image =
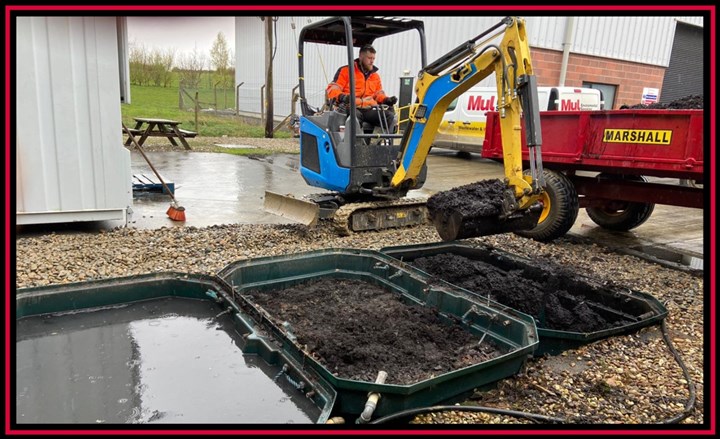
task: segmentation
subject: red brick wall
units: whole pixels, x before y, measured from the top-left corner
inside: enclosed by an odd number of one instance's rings
[[[640,103],[644,87],[661,89],[666,68],[662,67],[605,58],[570,53],[568,63],[565,81],[565,86],[582,86],[583,81],[607,84],[616,86],[616,92],[614,110],[624,104],[633,105]],[[538,79],[538,86],[554,86],[559,84],[562,56],[562,52],[558,51],[536,48],[532,48],[531,53],[534,72]]]

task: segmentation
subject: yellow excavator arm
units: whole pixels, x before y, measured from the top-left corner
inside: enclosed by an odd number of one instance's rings
[[[416,88],[417,102],[410,107],[409,121],[401,143],[401,155],[391,182],[391,186],[413,188],[420,173],[446,109],[454,99],[494,72],[496,76],[498,99],[498,110],[501,120],[505,183],[513,190],[515,200],[506,207],[509,212],[525,209],[538,200],[542,190],[542,164],[540,152],[541,140],[536,78],[533,73],[524,20],[516,17],[507,17],[500,23],[472,40],[466,42],[428,66],[419,73]],[[521,114],[524,118],[530,157],[530,175],[523,175],[521,148]],[[500,44],[491,44],[501,36]]]

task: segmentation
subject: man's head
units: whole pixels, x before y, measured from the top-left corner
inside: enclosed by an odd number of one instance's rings
[[[370,71],[374,64],[376,53],[376,51],[371,44],[367,44],[362,46],[359,53],[359,60],[362,67],[365,71]]]

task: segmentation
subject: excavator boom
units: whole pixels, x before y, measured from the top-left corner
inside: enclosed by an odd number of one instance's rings
[[[499,102],[503,148],[505,192],[495,196],[499,201],[495,209],[473,209],[479,198],[483,207],[482,198],[491,198],[491,192],[468,191],[459,197],[452,193],[435,195],[435,201],[449,195],[452,201],[428,203],[429,215],[442,238],[448,240],[535,228],[541,209],[538,201],[542,188],[542,164],[540,152],[541,140],[536,78],[533,74],[524,21],[514,17],[508,17],[493,28],[460,46],[420,72],[416,89],[419,102],[411,107],[408,127],[401,143],[402,154],[391,183],[394,188],[412,188],[426,159],[443,116],[450,102],[490,74],[495,73]],[[525,119],[528,146],[530,150],[530,175],[523,175],[521,149],[521,112]],[[485,43],[502,34],[502,40],[498,45]]]
[[[541,140],[539,117],[539,107],[536,101],[537,85],[532,71],[524,21],[514,17],[508,17],[493,28],[460,46],[419,72],[416,93],[419,101],[411,107],[408,127],[401,143],[402,156],[399,161],[399,166],[392,179],[392,187],[411,186],[419,174],[432,145],[433,140],[448,105],[456,98],[492,73],[496,74],[503,145],[505,176],[508,180],[508,186],[514,186],[516,196],[521,197],[539,191],[537,187],[530,187],[530,180],[534,182],[539,177],[531,174],[531,179],[526,179],[522,174],[521,139],[521,110],[525,110],[527,145],[539,151]],[[482,46],[484,42],[497,37],[500,33],[504,34],[500,45],[491,44]],[[540,155],[536,154],[531,160],[531,167],[541,167]],[[479,44],[475,42],[493,31],[497,32]],[[531,203],[528,198],[519,203],[522,209]]]

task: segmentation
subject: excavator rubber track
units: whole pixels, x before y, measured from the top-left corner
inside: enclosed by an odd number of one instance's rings
[[[336,192],[311,194],[303,197],[303,201],[317,203],[320,211],[319,218],[331,221],[337,233],[344,236],[357,232],[374,231],[425,224],[429,224],[429,215],[426,205],[427,199],[421,198],[401,198],[393,200],[379,199],[374,200],[360,199],[346,199],[347,195],[343,196]]]
[[[342,205],[332,216],[331,220],[338,234],[345,236],[355,232],[373,231],[426,224],[430,223],[426,203],[426,199],[401,199],[389,201],[354,202]]]
[[[381,199],[370,200],[366,198],[346,199],[347,195],[343,195],[333,192],[312,194],[297,198],[291,195],[284,195],[265,191],[265,210],[288,219],[304,224],[310,227],[315,226],[319,220],[329,221],[340,235],[346,236],[354,232],[372,231],[425,224],[429,224],[429,215],[426,205],[427,199],[421,198],[414,199],[402,198],[393,200]]]

